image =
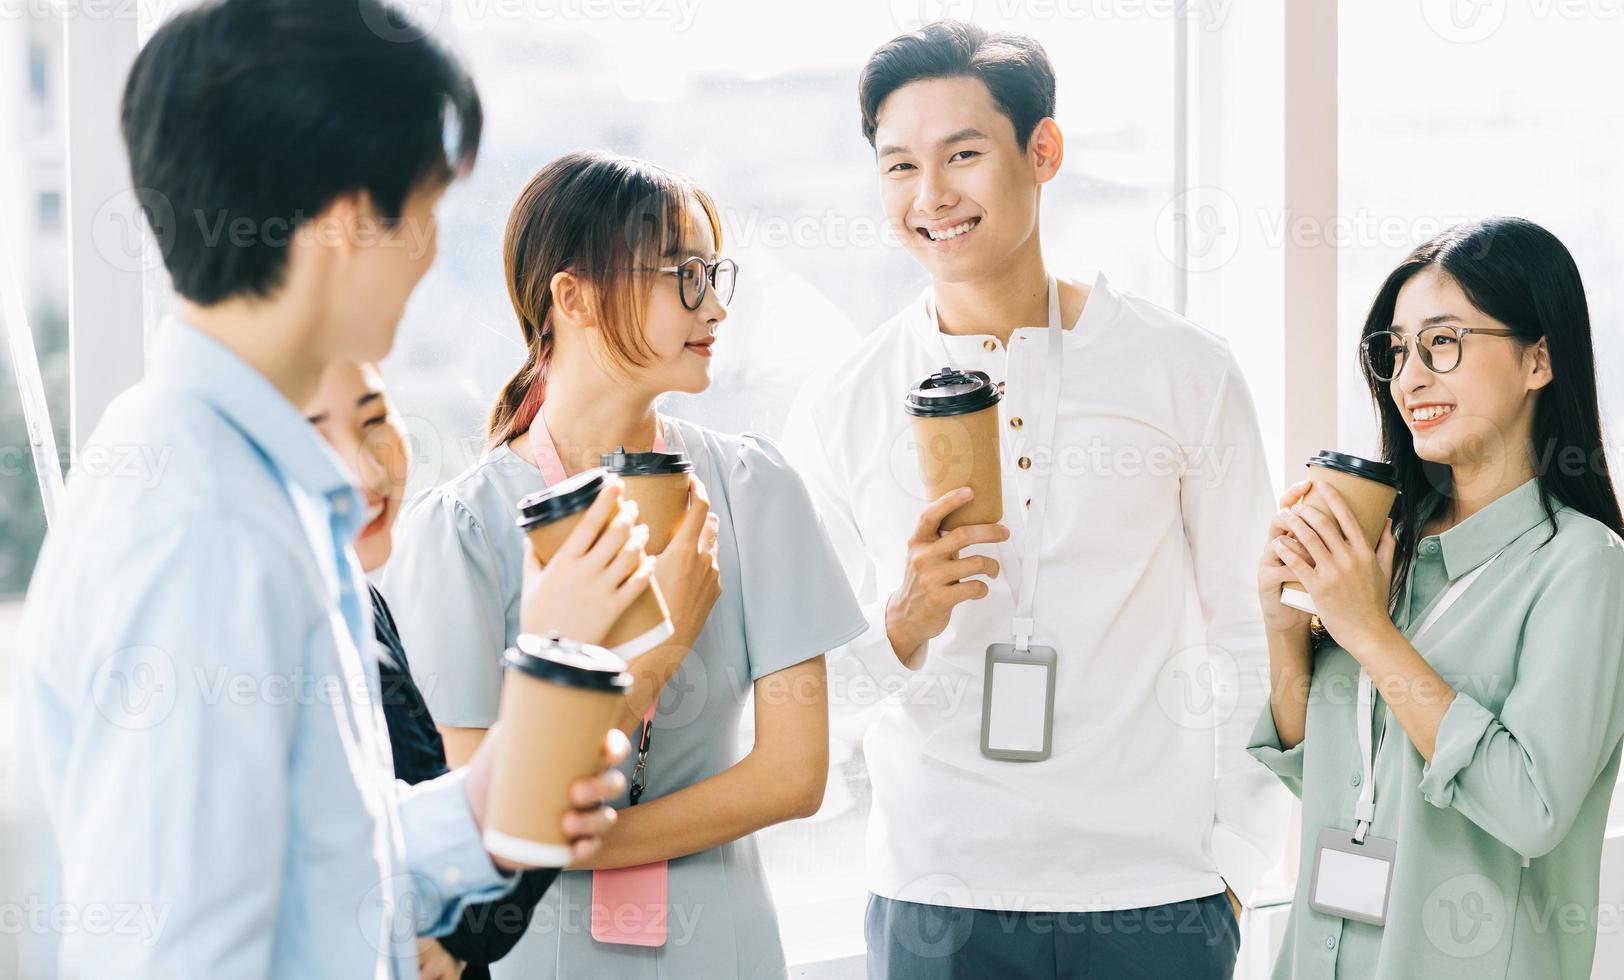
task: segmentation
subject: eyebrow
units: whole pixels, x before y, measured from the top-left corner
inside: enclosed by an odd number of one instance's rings
[[[937,149],[944,148],[955,143],[988,138],[985,134],[973,127],[967,127],[945,137],[936,144]],[[889,155],[909,152],[907,147],[892,145],[885,145],[878,148],[877,158],[883,158]]]
[[[1429,317],[1423,319],[1422,324],[1423,329],[1431,326],[1449,322],[1465,322],[1457,315],[1447,314],[1439,314]],[[1406,333],[1401,329],[1399,324],[1395,323],[1390,326],[1391,332]]]
[[[383,396],[382,392],[378,390],[369,390],[357,399],[356,404],[357,407],[363,407],[374,401],[380,400]]]

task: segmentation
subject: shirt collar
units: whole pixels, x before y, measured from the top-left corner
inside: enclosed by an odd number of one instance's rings
[[[161,327],[151,357],[154,379],[202,397],[270,461],[284,481],[329,504],[342,530],[352,537],[364,526],[365,514],[362,497],[340,459],[305,417],[265,376],[214,338],[172,315]]]
[[[1546,519],[1538,479],[1531,479],[1522,485],[1506,494],[1461,523],[1439,535],[1446,573],[1451,581],[1479,566]],[[1435,509],[1441,498],[1435,498]]]
[[[1116,314],[1121,298],[1101,271],[1096,276],[1091,291],[1075,324],[1064,332],[1068,344],[1085,342]],[[942,343],[951,355],[962,352],[971,353],[980,349],[985,337],[977,335],[950,335],[939,332],[933,310],[934,296],[932,286],[927,286],[914,303],[910,319],[917,333],[928,343]]]

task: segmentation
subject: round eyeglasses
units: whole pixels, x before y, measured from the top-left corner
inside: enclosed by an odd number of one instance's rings
[[[739,266],[734,260],[725,258],[712,262],[707,262],[699,256],[691,256],[675,266],[658,267],[649,271],[675,275],[678,280],[680,297],[685,308],[691,311],[697,310],[703,301],[707,288],[714,288],[719,302],[725,307],[731,302],[736,286]]]
[[[1413,343],[1427,369],[1438,374],[1448,373],[1459,366],[1465,335],[1472,334],[1515,338],[1516,332],[1507,329],[1458,327],[1440,324],[1427,327],[1414,336]],[[1402,372],[1412,341],[1412,336],[1391,331],[1378,331],[1363,338],[1360,344],[1361,354],[1365,365],[1372,375],[1381,381],[1390,382]]]

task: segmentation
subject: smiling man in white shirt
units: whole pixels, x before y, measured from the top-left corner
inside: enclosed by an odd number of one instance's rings
[[[1039,236],[1041,187],[1060,171],[1064,142],[1054,117],[1054,69],[1036,41],[948,20],[891,40],[864,67],[859,94],[886,215],[933,285],[801,395],[784,438],[811,489],[873,628],[846,648],[890,696],[864,743],[874,791],[867,846],[872,895],[866,920],[871,978],[967,976],[1224,978],[1232,975],[1240,934],[1228,889],[1244,897],[1279,855],[1286,824],[1286,799],[1244,752],[1249,726],[1267,695],[1267,662],[1251,566],[1273,499],[1251,398],[1224,340],[1107,283],[1060,280],[1045,267]],[[904,401],[913,385],[944,368],[984,372],[999,391],[1004,520],[941,532],[942,519],[966,500],[925,494]],[[982,714],[1012,707],[1028,731],[1049,728],[1037,761],[1008,761],[988,740]],[[1006,687],[991,663],[1052,653],[1053,673],[1029,687]]]

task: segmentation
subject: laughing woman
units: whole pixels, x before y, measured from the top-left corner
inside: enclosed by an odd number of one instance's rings
[[[633,878],[569,870],[543,902],[521,946],[493,970],[497,978],[783,977],[786,971],[773,904],[751,833],[817,811],[826,781],[828,742],[823,654],[861,632],[865,624],[800,480],[772,444],[761,437],[724,435],[656,413],[656,400],[666,392],[700,392],[710,383],[711,350],[731,296],[735,266],[718,255],[722,231],[712,200],[685,178],[640,161],[599,153],[578,153],[551,162],[532,178],[510,214],[503,249],[509,293],[529,350],[526,362],[501,392],[489,422],[490,450],[471,470],[409,505],[385,583],[453,760],[469,752],[495,718],[500,677],[497,661],[483,653],[513,641],[525,538],[514,522],[519,498],[597,465],[603,451],[685,450],[696,478],[690,511],[656,565],[655,577],[670,605],[676,634],[667,645],[636,658],[628,728],[655,702],[640,803],[620,809],[618,825],[588,869],[655,865]],[[741,711],[754,692],[755,743],[741,759],[737,742]],[[619,937],[591,927],[589,908],[604,905]]]
[[[1624,529],[1602,442],[1589,316],[1579,272],[1564,245],[1542,228],[1520,219],[1495,219],[1452,230],[1418,248],[1383,283],[1360,342],[1365,374],[1381,419],[1383,452],[1397,470],[1401,493],[1377,549],[1368,546],[1346,503],[1322,486],[1335,514],[1297,505],[1307,484],[1288,490],[1258,572],[1271,656],[1271,703],[1257,725],[1250,750],[1303,800],[1303,845],[1299,885],[1276,978],[1587,978],[1594,954],[1600,853],[1624,732]],[[1278,599],[1284,581],[1302,581],[1319,611],[1322,629]]]

